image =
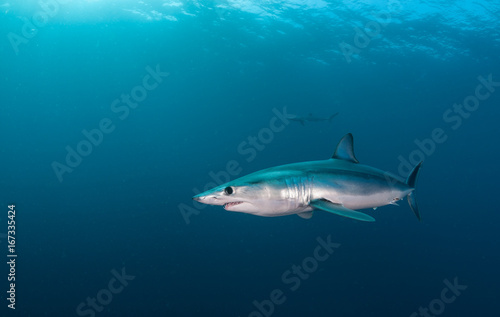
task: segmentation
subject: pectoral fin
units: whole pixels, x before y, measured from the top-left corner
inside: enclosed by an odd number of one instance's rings
[[[338,204],[322,199],[318,199],[310,202],[309,205],[312,207],[338,215],[362,221],[372,222],[376,220],[374,218],[366,214],[359,212],[346,208],[340,204]]]
[[[313,212],[311,211],[305,211],[307,212],[298,213],[297,215],[302,218],[305,219],[309,219],[313,216]]]

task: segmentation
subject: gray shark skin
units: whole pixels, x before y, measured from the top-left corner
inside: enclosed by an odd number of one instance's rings
[[[405,182],[381,170],[368,166],[360,164],[355,157],[353,149],[353,136],[349,133],[341,139],[331,159],[320,161],[313,161],[283,165],[266,169],[250,174],[229,182],[197,195],[193,199],[204,204],[215,205],[223,205],[226,210],[270,217],[296,214],[306,219],[311,218],[314,210],[321,210],[342,216],[363,221],[376,221],[372,216],[354,210],[358,209],[375,208],[390,204],[395,205],[406,196],[412,210],[420,221],[420,215],[414,193],[416,181],[422,162],[416,165]]]
[[[306,122],[317,122],[326,121],[331,122],[333,118],[339,114],[338,112],[334,114],[327,118],[314,116],[310,113],[307,117],[303,117],[296,115],[291,114],[287,115],[287,119],[288,119],[292,121],[300,122],[304,126]]]

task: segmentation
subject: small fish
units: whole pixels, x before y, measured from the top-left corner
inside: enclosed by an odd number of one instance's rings
[[[287,119],[288,119],[292,121],[300,122],[303,126],[307,122],[317,122],[326,121],[331,122],[333,118],[339,114],[338,112],[326,118],[324,117],[319,117],[313,116],[311,112],[307,117],[302,117],[297,115],[289,114],[287,115]]]

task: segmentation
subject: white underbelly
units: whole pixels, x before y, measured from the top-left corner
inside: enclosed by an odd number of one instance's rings
[[[300,207],[297,207],[292,209],[278,208],[272,208],[274,209],[266,208],[262,208],[262,209],[250,212],[246,212],[246,213],[250,213],[254,215],[266,217],[275,217],[291,215],[313,210],[313,208],[309,206],[304,206]]]
[[[377,193],[378,194],[366,195],[333,195],[325,198],[335,203],[341,204],[345,207],[353,210],[370,208],[374,208],[387,205],[391,201],[388,197],[388,195]]]

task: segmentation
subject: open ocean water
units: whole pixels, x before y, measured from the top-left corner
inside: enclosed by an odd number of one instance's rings
[[[404,0],[352,1],[301,0],[132,1],[76,0],[0,1],[0,316],[216,316],[220,317],[337,316],[500,316],[499,194],[500,76],[500,4],[496,1],[408,1]],[[416,188],[422,222],[417,221],[406,202],[364,211],[377,219],[371,224],[317,211],[309,221],[296,216],[265,218],[195,203],[192,196],[211,187],[261,169],[289,163],[331,158],[338,140],[347,133],[353,133],[356,155],[360,162],[406,178],[412,166],[424,160]],[[331,122],[295,122],[290,116],[327,118],[337,113]]]

